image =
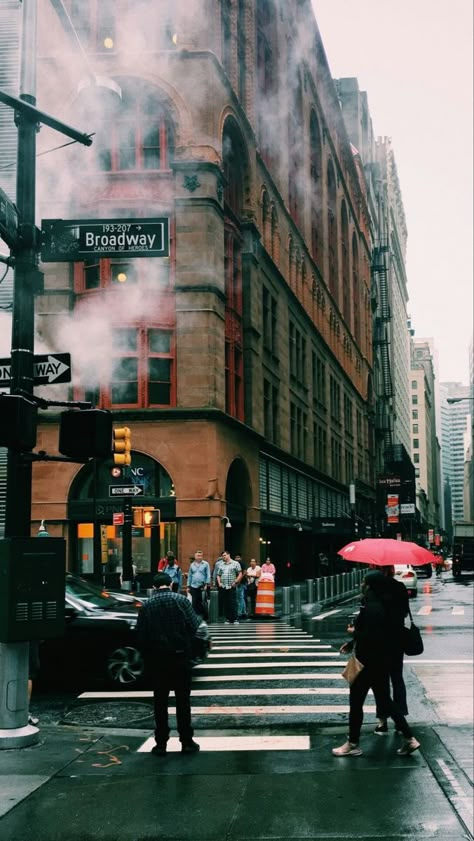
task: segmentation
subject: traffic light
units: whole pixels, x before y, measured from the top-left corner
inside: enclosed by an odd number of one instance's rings
[[[131,430],[127,427],[113,428],[113,460],[115,465],[131,465]]]
[[[92,458],[110,458],[112,446],[112,415],[108,410],[92,409],[81,410],[74,409],[61,413],[60,418],[59,443],[58,448],[60,453],[74,459],[85,460]]]
[[[160,510],[158,509],[145,507],[143,510],[143,528],[160,527]]]
[[[0,446],[8,447],[13,450],[26,451],[32,450],[36,446],[37,428],[37,405],[20,395],[1,394],[0,399]]]
[[[153,507],[133,507],[133,526],[143,528],[160,527],[160,510]]]

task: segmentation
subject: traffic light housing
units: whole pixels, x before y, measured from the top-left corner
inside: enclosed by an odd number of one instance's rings
[[[30,451],[36,446],[37,428],[37,404],[20,395],[2,394],[0,398],[0,446],[20,451]]]
[[[131,430],[127,427],[113,428],[113,460],[115,465],[131,465]]]
[[[143,507],[133,507],[133,525],[136,527],[145,528],[160,527],[160,510],[150,506],[150,507],[145,506]]]
[[[109,411],[97,409],[90,409],[84,410],[74,409],[61,413],[60,418],[59,443],[58,448],[60,453],[74,459],[85,460],[92,458],[110,458],[112,447],[112,416]]]

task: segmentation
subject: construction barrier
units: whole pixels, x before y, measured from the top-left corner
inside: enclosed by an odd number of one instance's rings
[[[273,581],[267,580],[260,580],[257,588],[256,607],[255,612],[257,616],[262,615],[273,616],[275,612],[275,585]]]

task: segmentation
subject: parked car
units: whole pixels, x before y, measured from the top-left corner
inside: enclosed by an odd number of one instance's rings
[[[409,597],[417,597],[417,574],[411,565],[395,565],[395,573],[394,575],[395,579],[402,583],[407,589]]]
[[[66,622],[65,634],[61,637],[43,641],[40,648],[40,679],[71,678],[102,678],[115,688],[132,687],[141,681],[144,675],[143,659],[135,643],[135,630],[140,603],[135,597],[122,594],[120,600],[110,593],[76,575],[67,574],[65,600]]]
[[[433,573],[432,563],[428,563],[421,566],[417,566],[416,573],[418,578],[422,577],[431,578]]]

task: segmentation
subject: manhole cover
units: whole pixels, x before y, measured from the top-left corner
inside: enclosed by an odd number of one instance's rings
[[[89,726],[109,726],[113,727],[128,726],[139,721],[153,717],[153,709],[151,705],[139,703],[122,703],[112,702],[110,703],[99,703],[95,704],[79,705],[75,707],[63,716],[62,722],[68,724],[73,724]]]

